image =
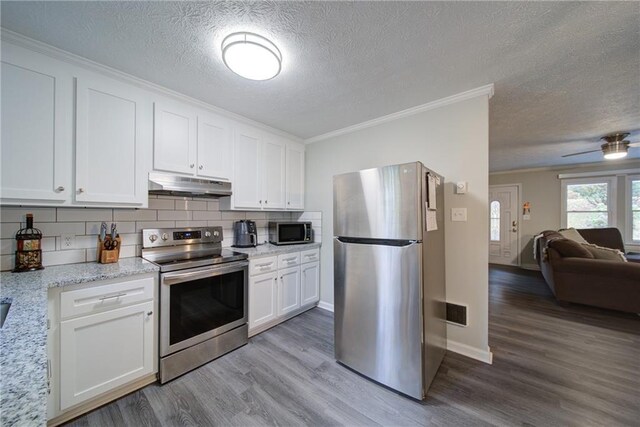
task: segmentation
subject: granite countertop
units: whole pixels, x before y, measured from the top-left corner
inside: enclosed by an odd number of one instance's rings
[[[157,272],[159,268],[155,265],[140,258],[125,258],[114,264],[87,263],[55,266],[48,267],[39,271],[20,273],[0,272],[0,301],[12,303],[7,318],[0,332],[0,425],[46,425],[47,393],[47,290],[51,288],[153,272]]]
[[[231,247],[230,249],[234,251],[248,254],[249,258],[253,258],[286,253],[302,251],[321,247],[321,242],[315,242],[313,243],[290,245],[274,245],[269,243],[258,245],[260,246],[249,248],[241,248]]]

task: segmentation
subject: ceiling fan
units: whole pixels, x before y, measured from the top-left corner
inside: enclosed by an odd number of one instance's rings
[[[624,139],[629,136],[629,133],[618,132],[604,136],[599,139],[606,141],[604,144],[602,144],[600,149],[586,151],[564,155],[561,157],[567,157],[602,151],[604,158],[609,160],[622,158],[626,156],[630,147],[640,147],[640,141],[632,142]]]

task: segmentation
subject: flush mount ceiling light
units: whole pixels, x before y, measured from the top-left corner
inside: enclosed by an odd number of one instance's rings
[[[273,78],[281,72],[282,56],[276,45],[264,37],[250,32],[238,32],[229,35],[222,41],[222,57],[225,64],[231,71],[245,78],[253,80],[268,80]]]

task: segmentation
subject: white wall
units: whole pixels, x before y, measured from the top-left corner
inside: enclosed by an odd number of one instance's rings
[[[445,176],[445,236],[446,248],[447,300],[468,305],[469,326],[465,328],[448,324],[449,349],[489,362],[488,331],[488,131],[489,96],[485,94],[444,106],[308,144],[306,154],[306,209],[323,212],[321,283],[321,303],[326,306],[333,305],[333,210],[332,179],[334,175],[368,168],[414,161],[421,161],[428,167]],[[469,221],[453,223],[449,220],[451,207],[467,207]],[[467,181],[469,192],[465,195],[453,194],[453,183],[457,181]]]

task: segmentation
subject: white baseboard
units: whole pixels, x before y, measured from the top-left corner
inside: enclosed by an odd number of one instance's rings
[[[473,359],[481,361],[488,364],[492,364],[493,355],[488,346],[487,350],[482,350],[468,345],[453,341],[449,339],[447,342],[447,350],[456,353],[469,357]]]
[[[520,268],[528,270],[540,271],[540,267],[536,264],[521,264]]]
[[[334,312],[334,304],[329,303],[324,301],[320,301],[318,304],[318,307],[325,310],[332,312]]]

